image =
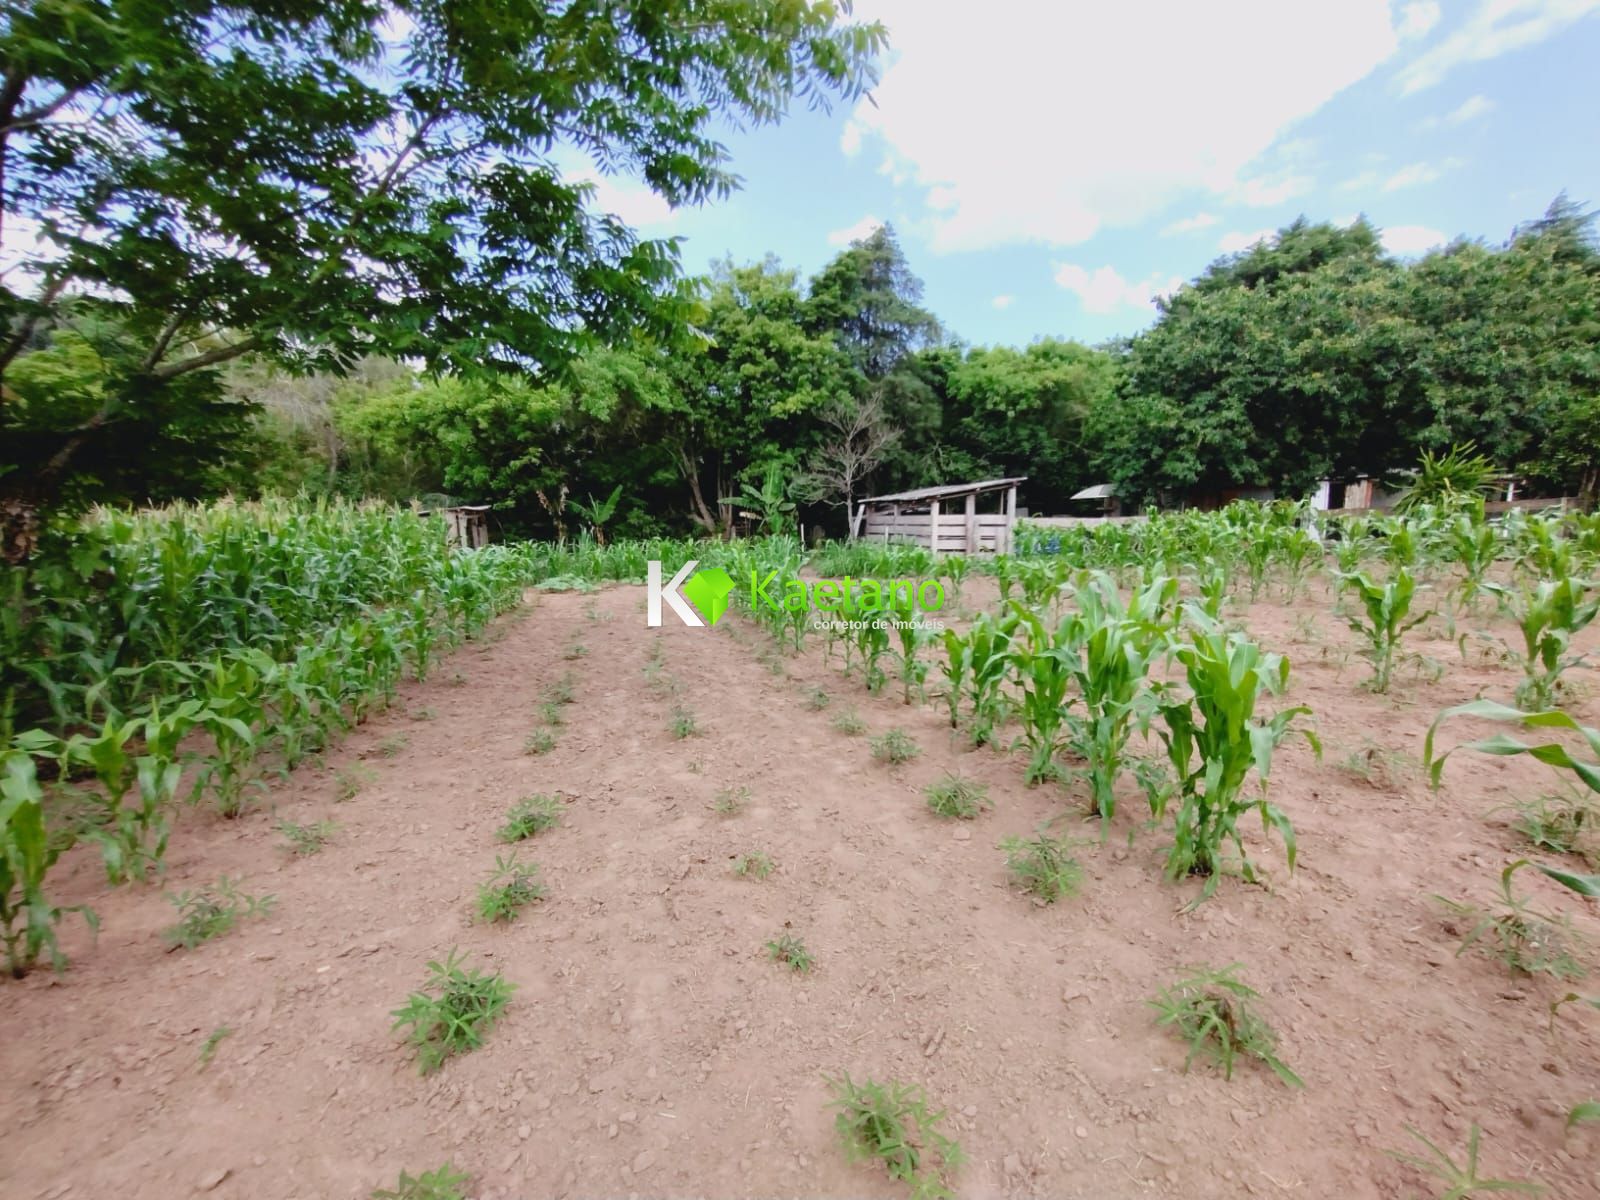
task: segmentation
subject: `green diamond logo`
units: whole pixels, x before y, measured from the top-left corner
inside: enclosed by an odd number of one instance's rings
[[[694,607],[710,626],[714,626],[726,611],[729,604],[729,596],[734,588],[734,582],[724,569],[714,567],[698,571],[679,587],[679,591]]]

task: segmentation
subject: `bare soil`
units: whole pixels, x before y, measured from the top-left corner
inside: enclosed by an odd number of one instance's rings
[[[1465,953],[1429,894],[1491,899],[1502,865],[1525,852],[1497,806],[1551,789],[1555,776],[1531,760],[1456,754],[1435,794],[1418,768],[1424,731],[1440,708],[1484,695],[1509,700],[1517,669],[1464,658],[1437,623],[1412,644],[1444,667],[1441,679],[1406,671],[1389,697],[1372,696],[1329,598],[1251,605],[1242,623],[1295,664],[1287,702],[1310,704],[1327,750],[1320,764],[1302,742],[1281,750],[1270,791],[1299,830],[1300,868],[1288,875],[1279,843],[1253,843],[1270,888],[1225,879],[1214,899],[1186,912],[1199,887],[1161,881],[1162,834],[1141,829],[1132,792],[1105,842],[1086,824],[1082,896],[1042,907],[1010,886],[996,841],[1082,809],[1082,788],[1024,787],[1020,758],[966,748],[944,723],[942,705],[903,707],[894,686],[874,698],[813,650],[773,671],[757,657],[767,639],[735,613],[713,630],[644,627],[642,588],[614,587],[594,596],[551,594],[452,657],[313,767],[274,783],[261,810],[234,821],[190,811],[174,834],[165,886],[194,889],[227,874],[278,901],[274,912],[192,951],[167,952],[161,936],[174,910],[154,885],[108,890],[90,852],[67,859],[58,898],[100,911],[99,940],[69,924],[70,969],[0,986],[0,1197],[357,1197],[448,1159],[471,1173],[477,1200],[523,1196],[903,1196],[876,1166],[847,1164],[835,1141],[823,1073],[922,1083],[971,1158],[956,1182],[962,1196],[1394,1198],[1442,1191],[1386,1152],[1415,1150],[1407,1125],[1461,1157],[1472,1123],[1483,1127],[1485,1172],[1542,1181],[1554,1197],[1600,1197],[1600,1132],[1562,1129],[1568,1108],[1600,1093],[1600,1015],[1570,1005],[1552,1026],[1548,1005],[1568,989]],[[1293,1092],[1264,1069],[1183,1071],[1184,1046],[1154,1024],[1148,999],[1189,965],[1241,963],[1306,1090]],[[458,947],[517,984],[516,996],[483,1047],[422,1078],[389,1016],[426,978],[426,963]],[[506,808],[532,791],[566,797],[565,823],[522,848],[541,865],[549,897],[506,928],[472,922],[474,887],[490,873]],[[953,768],[988,783],[994,809],[971,824],[933,817],[920,789]],[[899,725],[924,748],[914,763],[890,769],[829,720],[853,704],[874,734]],[[572,670],[578,695],[551,754],[524,754],[543,688]],[[291,857],[273,818],[339,823],[321,854]],[[801,977],[768,962],[762,944],[786,931],[802,936],[818,965]],[[1524,871],[1521,887],[1595,932],[1579,899]],[[778,870],[762,883],[732,874],[735,855],[767,851]],[[338,803],[335,770],[362,762],[374,775],[356,797]],[[647,687],[643,668],[660,641],[677,697]],[[744,784],[753,800],[740,816],[713,812],[716,790]],[[667,731],[673,703],[692,707],[701,732],[679,741]],[[815,684],[834,698],[820,713],[803,703]],[[1576,714],[1600,722],[1592,689]],[[202,1043],[228,1028],[206,1066]]]

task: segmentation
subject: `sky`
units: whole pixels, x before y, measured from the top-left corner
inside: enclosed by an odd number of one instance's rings
[[[729,200],[679,212],[628,179],[599,179],[597,201],[653,237],[680,236],[685,269],[698,273],[723,256],[751,262],[771,253],[807,278],[851,240],[888,221],[925,288],[924,302],[954,335],[971,344],[1024,344],[1043,336],[1094,342],[1146,328],[1156,316],[1152,299],[1299,216],[1345,223],[1365,213],[1393,253],[1411,257],[1459,236],[1500,244],[1518,222],[1537,217],[1558,192],[1600,207],[1600,0],[941,0],[856,0],[855,17],[885,22],[891,43],[870,100],[824,112],[795,111],[780,126],[730,132],[724,140],[745,186]]]

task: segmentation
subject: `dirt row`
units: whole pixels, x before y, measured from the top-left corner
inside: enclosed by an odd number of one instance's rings
[[[167,952],[160,935],[174,910],[155,886],[108,891],[90,854],[66,862],[60,900],[94,905],[104,922],[98,941],[69,925],[70,970],[0,987],[0,1193],[8,1197],[356,1197],[449,1159],[472,1175],[477,1200],[572,1196],[900,1196],[904,1189],[838,1151],[824,1073],[923,1084],[970,1157],[956,1188],[964,1196],[1390,1197],[1438,1192],[1387,1152],[1416,1150],[1408,1125],[1460,1156],[1471,1124],[1483,1128],[1485,1169],[1576,1198],[1600,1194],[1600,1134],[1562,1129],[1570,1105],[1600,1094],[1600,1021],[1571,1010],[1552,1027],[1547,1010],[1562,984],[1512,978],[1494,961],[1462,955],[1430,894],[1490,899],[1501,865],[1522,852],[1496,806],[1552,786],[1538,763],[1459,754],[1434,793],[1416,768],[1424,731],[1439,709],[1483,694],[1509,698],[1513,670],[1463,656],[1443,635],[1416,646],[1444,666],[1438,681],[1409,672],[1390,697],[1371,697],[1328,600],[1254,604],[1240,619],[1295,663],[1288,702],[1311,705],[1327,754],[1288,744],[1275,763],[1272,794],[1299,830],[1300,869],[1286,873],[1278,844],[1257,843],[1270,888],[1226,881],[1213,901],[1185,911],[1196,890],[1161,882],[1161,834],[1140,829],[1133,794],[1107,839],[1087,824],[1082,895],[1044,907],[1011,887],[996,842],[1081,810],[1081,791],[1023,787],[1021,758],[968,749],[946,726],[941,705],[903,707],[894,688],[874,698],[815,653],[774,661],[764,635],[735,613],[713,629],[645,628],[643,588],[542,595],[353,734],[326,761],[273,784],[263,809],[234,822],[188,812],[173,837],[166,884],[176,890],[235,875],[246,892],[276,896],[273,912],[193,951]],[[1292,1092],[1264,1069],[1183,1072],[1184,1047],[1155,1025],[1148,1000],[1189,965],[1241,963],[1306,1089]],[[423,1079],[389,1016],[453,947],[516,984],[516,996],[484,1046]],[[473,923],[471,898],[501,849],[494,834],[512,802],[535,791],[563,796],[566,819],[521,851],[540,864],[549,897],[506,928]],[[986,783],[994,809],[971,824],[927,813],[920,788],[953,769]],[[875,734],[898,725],[924,750],[913,763],[890,769],[830,722],[848,704]],[[544,688],[570,672],[577,696],[549,754],[525,754]],[[338,823],[321,854],[291,856],[274,818]],[[770,963],[762,944],[786,932],[802,937],[817,966],[801,977]],[[764,882],[735,876],[734,857],[759,849],[778,865]],[[1580,903],[1542,880],[1524,888],[1593,928]],[[724,817],[712,805],[721,788],[748,787],[747,810]],[[675,705],[692,709],[699,732],[681,740],[668,730]],[[341,803],[338,773],[360,766],[366,782]],[[672,691],[645,671],[659,644]],[[812,712],[804,697],[820,685],[832,703]],[[972,582],[970,602],[993,601],[985,581]]]

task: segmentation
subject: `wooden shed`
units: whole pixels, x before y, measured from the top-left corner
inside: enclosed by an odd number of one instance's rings
[[[442,516],[446,522],[449,545],[462,548],[475,549],[489,544],[488,505],[455,505],[418,510],[418,515],[424,517],[436,514]]]
[[[971,554],[981,552],[1009,553],[1011,549],[1017,509],[1017,489],[1026,477],[1013,477],[926,488],[864,499],[852,515],[851,536],[911,542],[941,553]]]

